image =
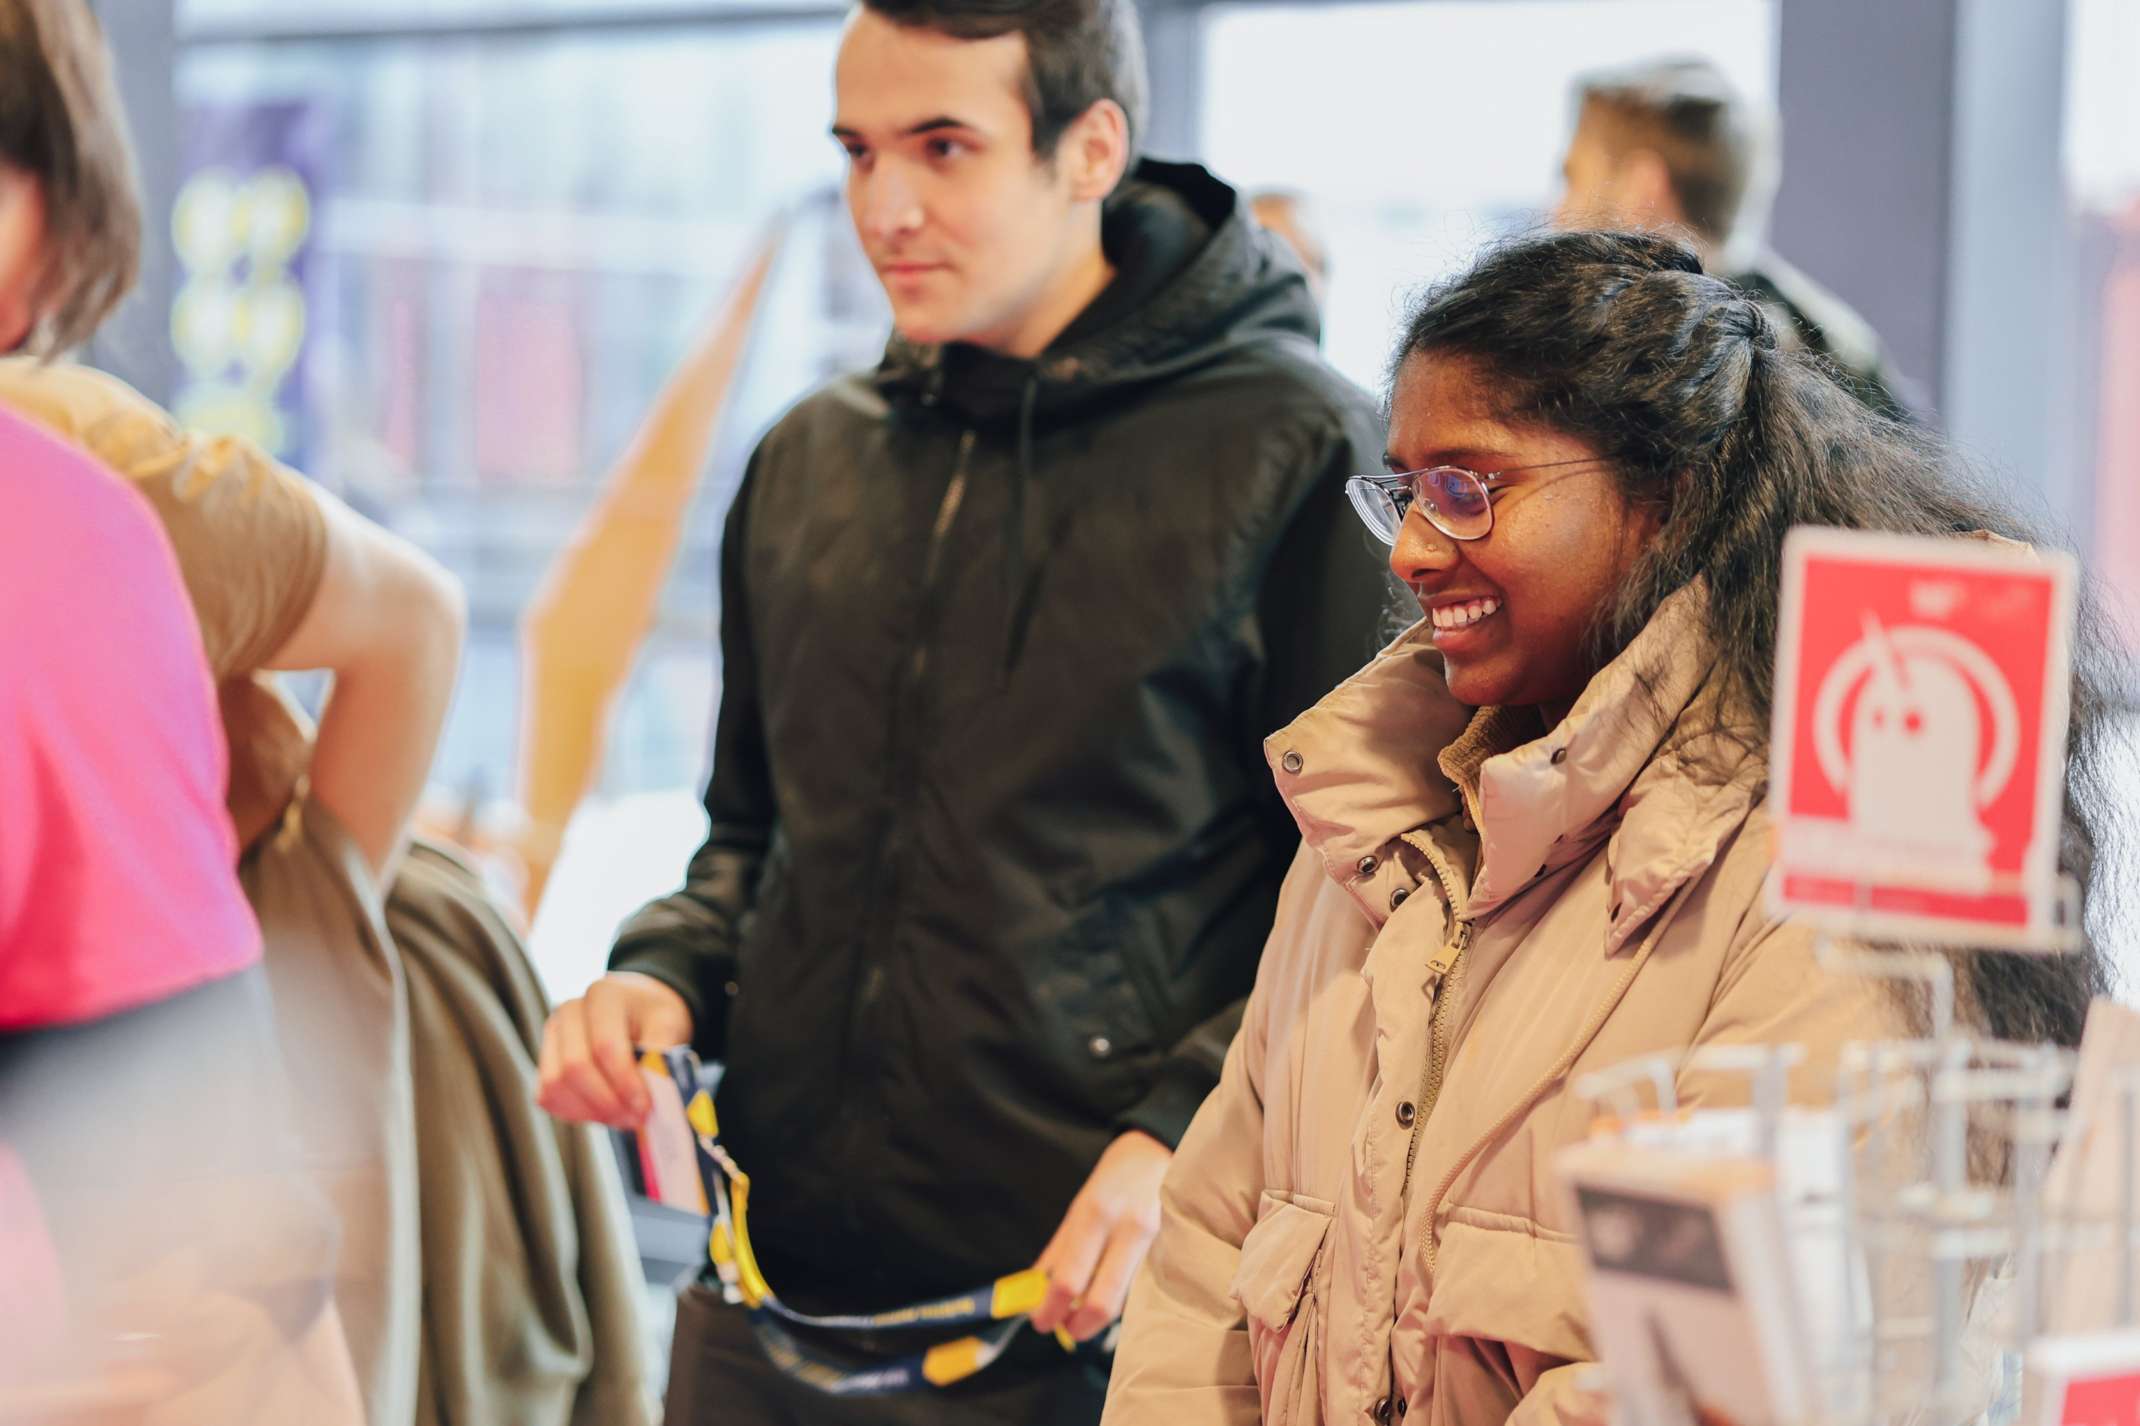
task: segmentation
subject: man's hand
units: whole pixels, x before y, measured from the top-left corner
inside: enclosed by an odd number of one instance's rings
[[[1036,1265],[1050,1274],[1048,1297],[1030,1316],[1035,1327],[1045,1334],[1063,1328],[1079,1341],[1091,1340],[1119,1317],[1132,1283],[1160,1224],[1160,1187],[1173,1152],[1148,1134],[1133,1130],[1117,1138],[1105,1151]]]
[[[581,997],[558,1006],[546,1024],[540,1053],[538,1105],[561,1119],[632,1128],[642,1123],[651,1104],[636,1062],[635,1049],[661,1049],[688,1042],[694,1030],[690,1010],[678,992],[650,976],[628,972],[606,974]]]

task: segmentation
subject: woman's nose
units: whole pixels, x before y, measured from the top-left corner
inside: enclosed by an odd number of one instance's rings
[[[1461,558],[1456,542],[1432,524],[1419,504],[1415,503],[1408,512],[1390,556],[1390,569],[1400,581],[1413,585],[1449,569]]]

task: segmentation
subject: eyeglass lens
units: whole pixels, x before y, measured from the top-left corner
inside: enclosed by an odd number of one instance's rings
[[[1390,490],[1382,481],[1359,477],[1348,484],[1353,503],[1374,534],[1385,543],[1395,545],[1409,506],[1418,501],[1431,522],[1445,534],[1461,541],[1481,538],[1491,531],[1492,504],[1478,475],[1458,467],[1440,467],[1408,474],[1408,490],[1401,494]]]

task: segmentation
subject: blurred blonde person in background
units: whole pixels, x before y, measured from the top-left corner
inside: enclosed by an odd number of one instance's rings
[[[1757,109],[1712,62],[1697,58],[1665,58],[1582,77],[1575,85],[1576,123],[1562,165],[1563,191],[1553,216],[1559,228],[1665,229],[1694,246],[1708,269],[1745,290],[1766,307],[1785,345],[1826,360],[1846,387],[1880,415],[1906,416],[1910,405],[1873,329],[1848,305],[1766,247],[1763,234],[1778,172],[1779,116]]]

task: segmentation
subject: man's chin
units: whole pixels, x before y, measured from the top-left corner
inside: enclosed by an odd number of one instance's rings
[[[966,335],[963,325],[935,306],[918,304],[907,306],[894,302],[893,307],[893,326],[905,340],[917,345],[937,345],[960,340]]]

